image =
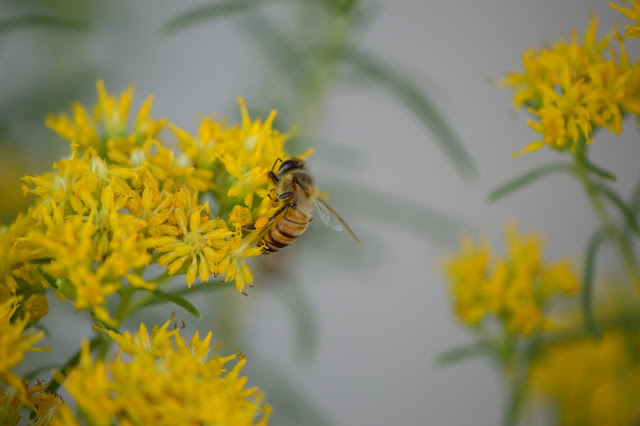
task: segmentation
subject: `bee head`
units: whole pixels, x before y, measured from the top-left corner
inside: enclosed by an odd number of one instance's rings
[[[306,163],[303,159],[292,157],[283,162],[280,166],[278,170],[278,177],[281,177],[287,173],[292,170],[298,169],[302,169],[306,167]]]

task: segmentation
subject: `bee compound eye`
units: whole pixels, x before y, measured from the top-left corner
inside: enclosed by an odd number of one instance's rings
[[[293,160],[285,160],[281,165],[279,169],[279,173],[281,172],[285,172],[290,169],[298,167],[297,166],[297,162]]]

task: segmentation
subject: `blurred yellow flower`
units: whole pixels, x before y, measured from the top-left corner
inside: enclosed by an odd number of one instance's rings
[[[536,397],[550,403],[550,408],[557,416],[558,425],[631,425],[640,418],[640,358],[637,351],[640,346],[640,335],[637,331],[631,332],[614,331],[607,333],[598,340],[586,337],[564,341],[543,349],[541,356],[533,363],[531,375],[531,385]]]
[[[526,51],[523,56],[524,72],[508,72],[502,84],[514,90],[514,108],[525,106],[535,118],[527,122],[531,128],[543,137],[514,155],[537,150],[546,145],[559,150],[574,150],[579,139],[591,144],[593,131],[597,128],[603,127],[617,134],[622,131],[622,118],[625,113],[640,115],[640,63],[629,63],[623,43],[618,37],[619,58],[611,45],[615,33],[611,32],[598,41],[596,35],[598,20],[594,15],[585,33],[582,42],[579,42],[577,33],[574,29],[570,43],[561,39],[547,48]],[[605,56],[610,50],[610,57]]]
[[[578,289],[578,280],[575,272],[567,260],[562,260],[549,264],[542,259],[543,244],[541,236],[534,234],[520,235],[516,225],[509,225],[506,230],[507,254],[503,257],[493,258],[489,244],[485,242],[475,245],[469,236],[462,239],[460,252],[445,262],[445,275],[448,280],[455,307],[456,314],[461,321],[470,325],[477,325],[490,316],[494,316],[501,320],[506,328],[512,332],[526,335],[538,330],[548,330],[552,323],[545,313],[546,304],[549,299],[560,294],[574,294]]]
[[[170,320],[161,327],[155,327],[150,335],[143,323],[137,333],[120,335],[112,332],[108,332],[120,348],[109,360],[91,360],[88,344],[84,343],[79,366],[73,369],[64,385],[91,424],[108,425],[115,423],[167,425],[175,423],[177,418],[184,424],[266,425],[271,410],[256,388],[245,388],[247,379],[239,376],[240,372],[246,361],[242,355],[236,354],[225,357],[214,356],[208,357],[208,353],[219,346],[211,347],[211,332],[202,340],[196,332],[188,343],[182,336],[179,329],[169,330],[170,324]],[[231,367],[224,367],[233,361],[237,362]]]
[[[5,386],[5,389],[0,390],[0,424],[5,425],[11,425],[20,424],[21,415],[21,409],[25,408],[31,411],[31,415],[35,416],[33,424],[40,425],[56,424],[55,420],[59,414],[59,410],[68,410],[68,408],[62,399],[58,394],[44,391],[45,386],[39,381],[30,387],[28,379],[21,380],[17,379],[10,385]]]
[[[36,342],[43,338],[44,334],[43,332],[34,333],[33,331],[25,332],[30,320],[25,317],[16,319],[14,315],[19,306],[17,298],[13,297],[8,300],[0,304],[0,377],[4,377],[8,373],[18,364],[22,361],[25,352],[32,350],[42,350],[33,346]]]
[[[0,226],[0,304],[8,299],[10,295],[16,295],[19,290],[19,282],[23,285],[32,285],[39,282],[33,266],[26,263],[27,262],[45,255],[45,250],[37,245],[30,242],[25,238],[35,225],[36,222],[27,215],[20,214],[9,226]]]
[[[621,12],[628,18],[633,21],[634,21],[634,25],[625,25],[627,32],[623,35],[626,37],[631,37],[636,38],[640,37],[640,0],[634,0],[632,5],[632,9],[624,8],[612,2],[609,2],[609,6]]]

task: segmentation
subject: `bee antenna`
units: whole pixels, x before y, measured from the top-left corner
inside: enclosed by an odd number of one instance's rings
[[[276,166],[280,161],[280,163],[284,161],[280,158],[277,158],[274,163],[271,170],[272,172],[276,167]]]

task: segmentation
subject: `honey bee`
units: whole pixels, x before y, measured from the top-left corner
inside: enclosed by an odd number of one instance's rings
[[[273,170],[281,159],[276,160],[268,176],[277,187],[278,199],[282,204],[278,211],[272,216],[264,227],[260,245],[266,246],[265,254],[274,253],[286,247],[295,241],[306,229],[313,218],[313,205],[315,204],[321,219],[329,228],[338,231],[344,230],[360,245],[360,241],[344,221],[327,203],[321,196],[310,173],[304,160],[294,157],[282,162],[276,174]],[[251,225],[248,229],[256,229],[255,225]]]

